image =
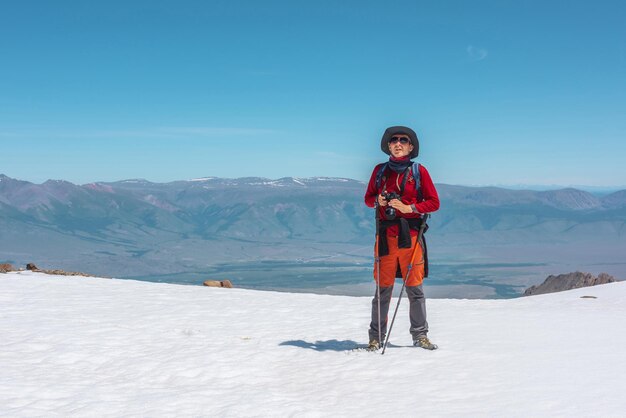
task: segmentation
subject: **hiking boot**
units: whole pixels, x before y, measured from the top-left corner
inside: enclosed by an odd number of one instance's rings
[[[429,350],[434,350],[438,348],[439,347],[435,344],[431,343],[427,337],[425,336],[421,336],[417,338],[416,338],[413,343],[414,346],[417,347],[423,348]]]
[[[381,344],[376,340],[371,340],[367,348],[368,351],[376,351],[380,349],[381,348]]]

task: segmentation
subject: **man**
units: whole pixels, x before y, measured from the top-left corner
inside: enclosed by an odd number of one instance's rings
[[[376,248],[377,260],[374,271],[374,277],[377,284],[377,290],[372,303],[372,316],[369,332],[369,350],[376,350],[382,346],[387,330],[387,319],[395,277],[405,278],[412,258],[414,247],[418,246],[414,262],[406,282],[406,288],[410,305],[410,332],[415,346],[431,350],[438,348],[427,338],[428,326],[426,319],[425,299],[422,283],[428,272],[428,263],[425,243],[423,239],[417,242],[418,233],[422,220],[422,215],[439,209],[439,200],[437,192],[429,174],[424,166],[416,164],[418,173],[413,173],[413,159],[419,155],[419,142],[416,134],[412,129],[402,126],[394,126],[385,130],[381,142],[381,150],[390,156],[389,162],[377,165],[374,169],[365,194],[365,202],[368,207],[376,207],[379,234]]]

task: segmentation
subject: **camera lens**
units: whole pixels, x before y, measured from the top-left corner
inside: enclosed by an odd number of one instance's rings
[[[396,216],[396,210],[392,207],[387,207],[385,210],[385,214],[387,219],[390,220],[394,219]]]

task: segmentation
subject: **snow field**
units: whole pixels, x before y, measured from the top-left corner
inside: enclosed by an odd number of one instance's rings
[[[31,416],[352,416],[362,415],[407,416],[626,416],[625,382],[626,362],[621,350],[625,345],[626,282],[554,294],[509,300],[427,300],[431,339],[442,348],[433,352],[411,347],[406,298],[402,302],[386,354],[349,351],[356,344],[366,344],[371,298],[222,289],[110,279],[52,276],[29,272],[0,275],[0,417]],[[584,295],[594,295],[598,299],[580,299]]]

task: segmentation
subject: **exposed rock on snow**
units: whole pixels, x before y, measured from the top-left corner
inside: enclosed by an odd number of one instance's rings
[[[42,273],[51,275],[70,276],[97,277],[90,274],[79,272],[69,272],[62,270],[56,269],[52,270],[44,269],[40,269],[33,263],[28,263],[25,268],[30,271]]]
[[[218,280],[208,280],[203,283],[204,286],[212,287],[216,287],[233,288],[233,286],[230,280],[216,281]]]
[[[12,265],[7,263],[2,263],[4,264],[0,264],[0,273],[6,273],[12,271],[14,271],[14,269]]]
[[[617,280],[612,276],[602,272],[598,277],[596,277],[589,273],[577,272],[564,274],[555,276],[551,275],[540,285],[534,285],[524,291],[524,296],[557,292],[585,287],[593,286],[615,282]]]

